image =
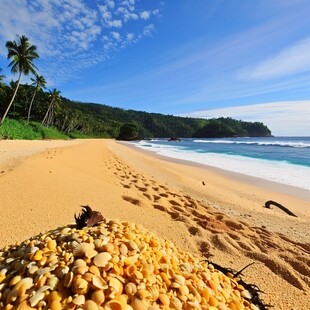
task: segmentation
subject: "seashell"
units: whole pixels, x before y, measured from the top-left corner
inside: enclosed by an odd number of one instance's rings
[[[111,278],[109,281],[109,287],[113,289],[115,291],[116,295],[121,295],[123,290],[123,284],[116,278]]]
[[[110,243],[108,243],[105,245],[104,246],[105,251],[111,253],[115,252],[114,251],[114,244],[109,242]]]
[[[105,267],[112,258],[111,254],[107,252],[103,252],[98,254],[94,257],[94,264],[98,267]]]
[[[125,308],[121,302],[117,300],[113,299],[115,300],[111,300],[105,304],[104,310],[121,310],[125,309]]]
[[[220,303],[219,302],[214,296],[210,296],[209,301],[208,302],[210,306],[211,306],[218,307],[216,306]]]
[[[54,301],[61,301],[62,297],[60,293],[61,292],[56,291],[52,291],[48,296],[48,303],[50,304]]]
[[[66,287],[70,287],[72,283],[74,275],[73,272],[70,272],[66,274],[64,280],[64,286]]]
[[[36,261],[40,261],[43,257],[43,252],[41,250],[37,250],[32,257],[32,260]]]
[[[252,298],[252,294],[247,290],[243,290],[242,292],[241,290],[241,296],[247,299],[251,299]]]
[[[122,305],[125,310],[129,305],[128,305],[128,301],[129,297],[125,294],[122,294],[117,296],[116,295],[115,300],[119,301]]]
[[[161,302],[164,306],[169,306],[170,304],[170,299],[167,295],[162,293],[163,294],[159,294],[159,297],[158,297]]]
[[[136,284],[135,284],[131,282],[130,282],[126,284],[125,288],[126,294],[130,296],[133,295],[137,292],[137,288]]]
[[[127,233],[124,233],[124,238],[128,239],[129,240],[134,240],[135,238],[135,234],[129,232],[125,232]]]
[[[110,237],[103,235],[101,237],[101,245],[103,246],[107,244],[110,240]]]
[[[36,306],[40,301],[44,299],[45,295],[44,293],[36,293],[36,294],[32,296],[29,300],[29,302],[31,306],[32,307]]]
[[[88,286],[88,282],[85,280],[77,276],[75,276],[72,282],[71,288],[74,293],[79,294],[85,294],[87,293],[89,288]]]
[[[94,243],[95,249],[100,249],[102,246],[102,240],[98,238],[96,239],[94,239]]]
[[[189,292],[189,290],[187,286],[185,285],[183,285],[179,287],[179,291],[181,295],[188,296]]]
[[[61,310],[62,308],[62,306],[60,302],[61,301],[55,300],[51,302],[49,308],[50,306],[50,310]]]
[[[85,261],[82,259],[77,259],[76,261],[75,259],[73,266],[75,267],[86,266],[87,265]]]
[[[93,274],[100,275],[100,272],[98,267],[94,265],[90,266],[90,267],[88,271],[92,273]]]
[[[73,245],[73,249],[72,251],[74,256],[86,256],[86,253],[91,252],[93,249],[94,251],[94,244],[83,242],[79,244],[79,243]]]
[[[107,282],[100,276],[98,275],[94,275],[92,279],[92,283],[96,288],[104,290],[108,288]]]
[[[25,289],[25,290],[30,289],[33,285],[33,279],[29,277],[25,277],[27,278],[24,278],[17,283],[14,287],[15,290],[19,290],[23,285]]]
[[[13,286],[17,284],[22,278],[20,275],[16,275],[18,276],[14,276],[11,280],[10,279],[9,286]]]
[[[150,294],[152,301],[156,301],[158,299],[159,295],[159,290],[157,286],[151,286],[147,288],[150,293]]]
[[[225,304],[221,303],[217,306],[217,309],[220,310],[229,310],[229,309]]]
[[[52,251],[56,249],[57,245],[57,242],[55,240],[51,239],[47,241],[47,245],[48,249]]]
[[[151,271],[148,269],[144,269],[143,268],[142,273],[144,279],[149,279],[151,276]]]
[[[91,283],[94,275],[92,273],[88,272],[84,273],[86,274],[83,274],[82,278],[86,280],[86,281],[90,283],[90,281]]]
[[[91,259],[92,258],[94,257],[99,253],[95,250],[90,250],[86,252],[85,255],[86,257]]]
[[[131,305],[134,310],[147,310],[149,305],[150,304],[146,301],[148,300],[142,300],[135,296],[132,298]]]
[[[180,269],[186,274],[190,274],[192,272],[192,268],[191,264],[187,263],[181,263],[179,266]]]
[[[181,286],[184,285],[185,285],[185,278],[181,275],[177,275],[177,274],[172,277],[174,281],[181,285]]]
[[[136,294],[139,298],[143,300],[146,299],[151,299],[151,295],[149,291],[145,289],[138,289],[137,293]]]
[[[206,302],[208,302],[210,298],[211,294],[208,288],[207,289],[206,287],[201,290],[201,295],[204,299],[205,297]]]
[[[126,273],[129,277],[133,275],[136,270],[136,266],[132,264],[130,265],[126,268]]]
[[[178,298],[174,297],[173,296],[170,300],[170,302],[169,306],[171,309],[175,309],[180,310],[182,309],[182,303]]]
[[[48,279],[47,284],[52,290],[55,290],[59,282],[59,280],[56,276],[52,276]]]
[[[41,287],[36,291],[36,294],[45,292],[46,291],[50,289],[50,287],[46,285],[45,285]]]
[[[137,244],[132,240],[129,240],[128,245],[131,250],[139,250],[139,248]]]
[[[78,305],[83,305],[85,302],[85,296],[83,295],[79,295],[75,297],[74,297],[72,301],[73,304]]]
[[[35,246],[32,246],[30,249],[30,253],[32,253],[32,254],[39,250],[39,248]]]
[[[98,306],[95,302],[91,300],[87,300],[84,305],[83,309],[86,310],[98,310]]]
[[[197,300],[197,299],[192,300],[194,301],[188,301],[187,304],[193,308],[195,308],[199,309],[201,307],[198,301]],[[212,309],[212,305],[211,307],[208,309]],[[213,308],[216,309],[218,308]]]
[[[127,255],[128,253],[128,246],[127,248],[126,244],[122,243],[120,246],[120,253],[123,255]]]
[[[50,272],[51,270],[51,268],[50,267],[46,267],[44,268],[39,268],[37,271],[37,275],[43,275]]]
[[[161,272],[160,275],[161,278],[164,283],[166,283],[167,286],[170,286],[171,284],[171,282],[167,274],[163,272]]]
[[[100,289],[98,290],[96,290],[92,293],[91,298],[96,304],[100,306],[105,300],[105,296],[102,290]]]
[[[69,233],[71,230],[72,229],[68,227],[64,227],[66,228],[63,228],[60,232],[61,235],[65,235]]]
[[[72,269],[75,275],[76,274],[82,275],[85,274],[89,269],[89,268],[86,264],[85,266],[81,266],[72,268]]]

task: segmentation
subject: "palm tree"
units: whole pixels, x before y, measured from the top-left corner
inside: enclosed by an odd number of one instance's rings
[[[5,77],[5,75],[0,75],[0,84],[1,82]],[[0,73],[2,71],[1,67],[0,69]]]
[[[46,81],[44,77],[43,76],[39,76],[36,72],[35,75],[35,79],[33,78],[30,79],[33,81],[32,85],[35,86],[35,90],[31,100],[29,108],[28,113],[27,121],[29,122],[30,118],[30,115],[33,102],[37,92],[46,86]]]
[[[39,56],[36,51],[36,45],[31,45],[27,37],[23,35],[24,36],[17,36],[18,38],[17,42],[15,41],[9,41],[5,44],[8,50],[8,59],[13,58],[13,59],[9,65],[13,74],[17,73],[19,74],[16,87],[14,93],[10,102],[1,120],[0,125],[3,123],[9,111],[14,100],[20,83],[21,75],[23,74],[27,75],[31,73],[35,74],[37,67],[33,64],[33,60],[40,57]]]
[[[53,91],[49,91],[49,97],[51,100],[51,101],[48,108],[41,125],[48,126],[52,123],[54,115],[54,108],[57,104],[61,102],[60,95],[60,91],[53,89]]]

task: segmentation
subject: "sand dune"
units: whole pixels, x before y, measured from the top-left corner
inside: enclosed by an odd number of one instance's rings
[[[243,183],[240,179],[231,179],[204,168],[169,162],[148,155],[112,141],[87,140],[72,143],[68,141],[65,148],[50,141],[48,150],[24,159],[13,165],[12,161],[0,164],[0,187],[1,191],[0,202],[1,221],[0,232],[0,246],[21,241],[31,235],[72,222],[74,212],[79,212],[79,205],[89,204],[109,218],[119,218],[139,223],[160,236],[170,239],[180,248],[220,265],[238,270],[250,263],[255,262],[243,272],[245,282],[256,283],[265,293],[262,296],[266,303],[274,305],[274,309],[310,309],[310,271],[309,202],[294,196]],[[262,202],[271,198],[286,204],[300,217],[293,218],[277,210],[262,210]],[[14,141],[15,147],[20,148],[19,141]]]

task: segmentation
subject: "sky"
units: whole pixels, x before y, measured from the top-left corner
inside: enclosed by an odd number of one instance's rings
[[[265,123],[276,136],[310,135],[310,0],[122,0],[0,0],[0,66],[7,82],[18,77],[11,74],[8,66],[6,42],[16,40],[16,35],[26,35],[35,46],[40,57],[35,63],[47,81],[47,88],[60,90],[62,96],[77,101],[99,103],[121,108],[174,115],[200,117],[231,117],[248,121],[260,121]],[[29,82],[29,77],[24,77],[22,83]]]

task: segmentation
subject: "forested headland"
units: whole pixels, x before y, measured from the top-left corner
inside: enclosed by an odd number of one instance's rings
[[[169,137],[218,137],[255,136],[267,136],[271,135],[270,130],[263,124],[259,122],[246,122],[229,118],[203,119],[176,116],[122,109],[100,104],[76,102],[60,96],[53,109],[53,113],[43,127],[54,128],[66,135],[72,138],[79,137],[93,137],[114,138],[118,137],[121,127],[125,124],[131,123],[135,124],[138,129],[138,134],[136,138]],[[25,85],[21,85],[8,116],[10,120],[15,119],[21,121],[27,122],[28,110],[31,98],[35,90],[35,86]],[[42,123],[51,102],[51,93],[40,90],[37,94],[33,104],[30,120],[29,124],[38,127],[38,123]],[[3,115],[8,99],[5,95],[13,93],[9,85],[2,85],[0,95],[0,114]]]
[[[84,138],[88,137],[107,138],[116,138],[128,140],[158,137],[181,137],[185,138],[194,137],[234,137],[247,136],[252,137],[271,136],[270,130],[262,122],[246,122],[229,118],[205,119],[183,117],[123,109],[101,104],[76,102],[61,96],[61,91],[56,89],[45,91],[47,82],[44,77],[38,74],[38,69],[34,63],[39,56],[34,45],[30,43],[26,36],[17,36],[17,41],[7,41],[9,65],[12,73],[18,76],[16,81],[12,81],[8,84],[3,82],[6,76],[0,74],[0,138],[12,139],[16,138],[25,139],[60,138]],[[20,83],[22,75],[30,75],[31,85]]]

